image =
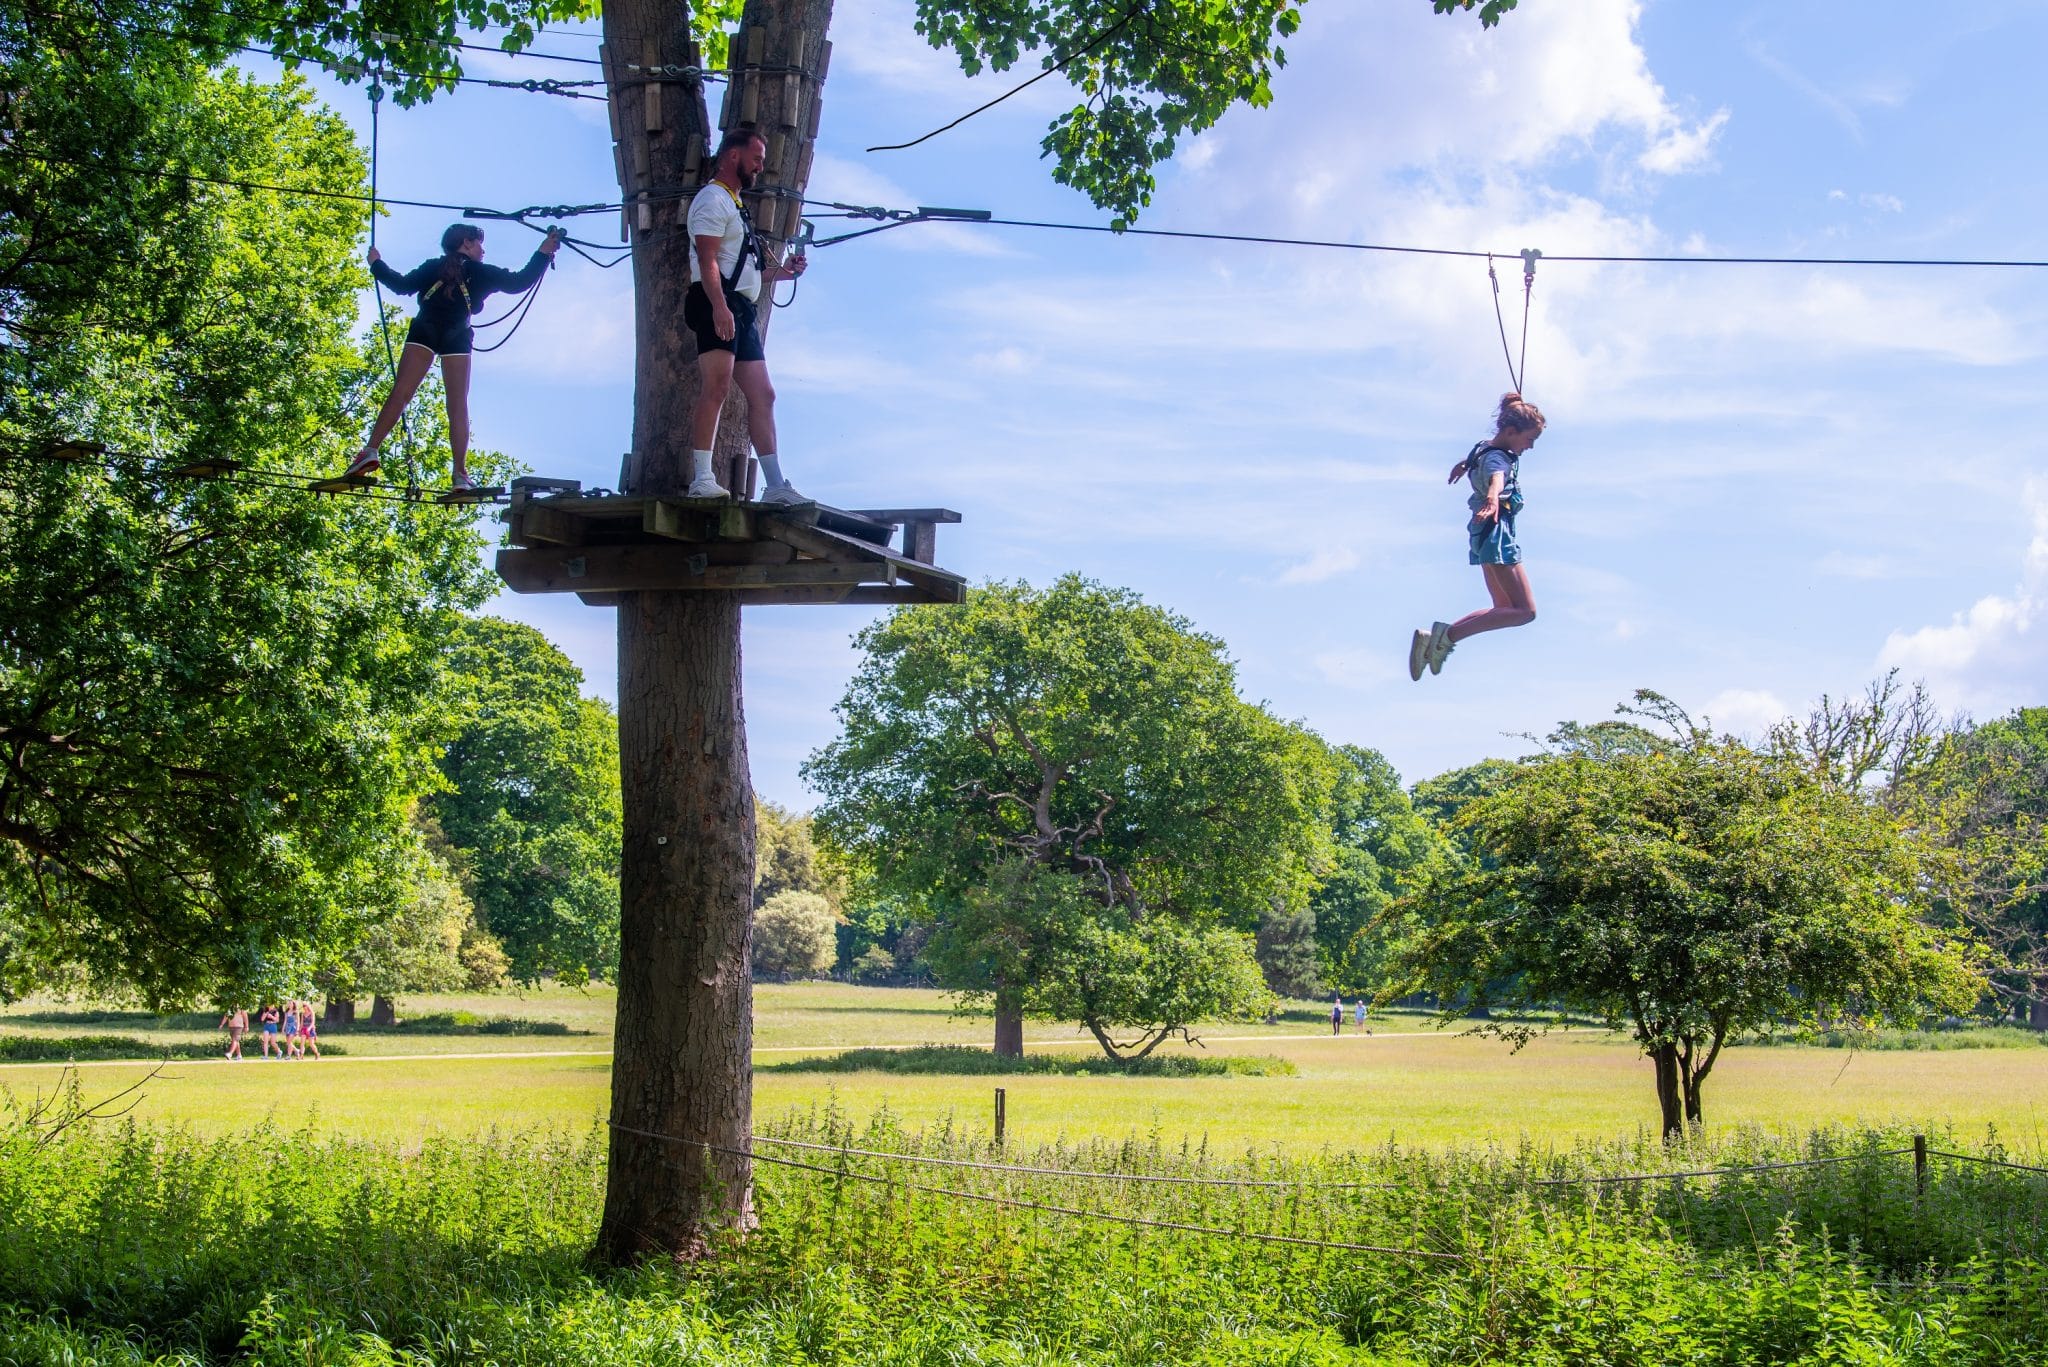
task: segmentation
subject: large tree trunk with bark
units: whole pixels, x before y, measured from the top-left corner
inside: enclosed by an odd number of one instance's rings
[[[1016,989],[1004,988],[995,993],[995,1005],[994,1055],[1001,1057],[1022,1057],[1024,1053],[1023,1030],[1023,1009],[1021,992]]]
[[[2048,1031],[2048,975],[2034,977],[2033,984],[2034,995],[2027,1005],[2027,1023],[2030,1028],[2037,1031]]]
[[[397,1020],[395,1009],[395,1002],[392,998],[382,995],[375,995],[373,999],[370,1024],[375,1027],[391,1028],[396,1026]]]
[[[1667,1144],[1681,1142],[1686,1138],[1685,1095],[1678,1046],[1667,1043],[1656,1046],[1649,1051],[1653,1063],[1660,1110],[1662,1137]]]
[[[345,1028],[354,1025],[356,1004],[352,999],[331,997],[326,1000],[323,1016],[323,1023],[326,1028]]]
[[[714,1231],[751,1226],[751,1011],[750,943],[754,854],[753,806],[742,704],[739,604],[724,594],[625,594],[619,612],[619,695],[622,796],[621,943],[607,1194],[595,1255],[614,1266],[656,1256],[701,1257]],[[688,36],[689,6],[648,0],[609,0],[603,11],[612,118],[634,250],[636,361],[633,441],[620,486],[638,495],[679,495],[688,483],[691,416],[698,391],[697,355],[682,314],[690,277],[689,197],[709,177],[715,140],[699,85],[645,79],[645,69],[703,65]],[[732,54],[725,123],[739,122],[748,105],[769,136],[770,157],[762,188],[785,187],[787,194],[750,197],[750,213],[771,246],[796,229],[796,213],[764,214],[763,202],[796,208],[815,130],[816,82],[787,71],[749,73],[754,66],[812,68],[819,60],[830,0],[750,3]],[[718,448],[744,470],[745,416],[736,389],[721,421]],[[784,105],[803,105],[792,124]]]
[[[615,1266],[657,1255],[685,1259],[703,1255],[713,1230],[751,1225],[751,919],[754,831],[741,693],[738,602],[727,594],[642,593],[628,596],[620,609],[620,731],[624,834],[621,888],[621,945],[607,1196],[597,1253]]]

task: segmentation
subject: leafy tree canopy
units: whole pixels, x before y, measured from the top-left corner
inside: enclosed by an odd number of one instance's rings
[[[0,9],[0,70],[17,141],[0,165],[0,297],[0,446],[23,457],[0,464],[0,993],[18,993],[65,964],[163,1003],[284,977],[302,980],[391,905],[411,797],[431,782],[430,748],[444,720],[438,643],[459,612],[488,593],[475,532],[461,516],[371,502],[315,502],[288,479],[178,480],[163,471],[203,457],[304,474],[344,460],[378,369],[352,341],[360,212],[348,203],[130,174],[136,166],[354,192],[364,167],[343,123],[318,112],[295,80],[271,87],[203,69],[204,53],[146,27],[108,23],[100,10],[62,4],[47,10]],[[71,461],[50,458],[53,442],[102,442],[109,453]]]
[[[1413,806],[1392,766],[1375,750],[1343,745],[1334,751],[1339,767],[1332,801],[1333,866],[1311,899],[1320,974],[1325,983],[1344,993],[1376,992],[1385,984],[1387,947],[1377,929],[1379,917],[1401,892],[1446,853],[1442,836]]]
[[[482,919],[504,946],[516,977],[529,981],[545,973],[607,973],[617,964],[621,819],[616,721],[607,703],[581,696],[582,673],[535,628],[483,616],[463,621],[452,642],[450,667],[464,691],[459,732],[441,755],[440,768],[448,788],[432,800],[441,826],[468,862]]]

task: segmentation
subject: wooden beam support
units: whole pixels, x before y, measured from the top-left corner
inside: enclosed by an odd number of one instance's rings
[[[537,542],[569,546],[581,545],[588,535],[588,522],[583,518],[550,506],[545,502],[530,501],[514,511],[510,521],[509,539],[518,544]]]
[[[959,512],[943,508],[884,508],[880,509],[846,509],[841,511],[876,522],[897,525],[915,521],[952,524],[961,522],[962,518]]]
[[[818,562],[714,565],[703,555],[688,554],[686,546],[646,545],[508,549],[498,552],[497,571],[509,587],[519,593],[610,593],[645,590],[682,591],[716,591],[742,588],[828,585],[854,587],[865,583],[896,584],[897,576],[893,566]]]

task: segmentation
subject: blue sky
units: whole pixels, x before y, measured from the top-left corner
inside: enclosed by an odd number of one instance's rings
[[[2048,698],[2048,470],[2042,465],[2048,271],[1545,264],[1538,273],[1526,385],[1551,425],[1524,468],[1523,538],[1540,617],[1529,629],[1475,638],[1420,685],[1404,674],[1409,631],[1485,604],[1478,572],[1464,564],[1462,495],[1442,483],[1507,383],[1483,262],[961,226],[916,226],[816,252],[797,299],[770,333],[786,469],[806,492],[840,506],[947,505],[966,519],[940,532],[940,562],[975,578],[1047,580],[1069,570],[1133,588],[1228,642],[1245,694],[1337,741],[1381,749],[1409,781],[1523,746],[1513,735],[1606,715],[1637,687],[1655,688],[1740,733],[1897,666],[1949,710],[1985,717]],[[1426,0],[1310,0],[1270,109],[1237,111],[1168,164],[1143,226],[1497,250],[1515,292],[1514,253],[2048,258],[2035,68],[2048,43],[2048,2],[1938,8],[1896,0],[1781,4],[1528,0],[1497,29],[1431,14]],[[1073,97],[1054,79],[909,153],[860,150],[927,131],[1016,82],[1018,73],[967,79],[913,34],[911,0],[840,0],[813,196],[862,203],[986,207],[1005,217],[1103,221],[1037,158],[1045,121]],[[520,335],[475,366],[475,438],[543,472],[614,486],[631,425],[631,282],[564,256]],[[603,105],[466,86],[430,107],[386,114],[380,187],[388,195],[503,206],[615,198]],[[798,764],[831,736],[865,608],[749,608],[744,649],[752,766],[764,796],[805,807]],[[610,698],[616,676],[614,611],[506,594],[493,609],[544,629]],[[446,215],[398,209],[378,240],[401,263],[429,254]],[[575,76],[575,69],[481,54],[470,75]],[[507,226],[492,231],[493,260],[516,265],[532,236]],[[363,92],[322,84],[337,108],[367,128]],[[593,56],[592,36],[564,31],[537,48]],[[583,219],[582,235],[615,238],[616,219]]]

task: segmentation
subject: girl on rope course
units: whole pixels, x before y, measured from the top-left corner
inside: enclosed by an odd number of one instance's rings
[[[1514,391],[1503,395],[1495,416],[1495,436],[1478,444],[1450,470],[1449,484],[1468,477],[1473,491],[1467,502],[1473,513],[1467,527],[1469,563],[1480,566],[1493,604],[1450,623],[1436,621],[1431,629],[1414,632],[1409,657],[1411,679],[1419,680],[1425,668],[1437,674],[1456,643],[1476,633],[1526,625],[1537,616],[1515,531],[1515,521],[1524,504],[1518,481],[1520,457],[1534,444],[1546,426],[1543,414]]]
[[[374,278],[398,295],[420,295],[419,311],[409,327],[390,391],[375,420],[367,441],[345,473],[344,478],[365,478],[380,469],[380,448],[438,356],[441,360],[453,461],[452,490],[474,489],[466,464],[469,443],[468,394],[473,344],[472,320],[492,293],[522,294],[538,283],[561,244],[561,229],[550,230],[528,263],[516,273],[484,263],[484,232],[474,224],[456,223],[442,233],[442,255],[402,275],[384,263],[375,245],[369,248],[368,259]]]

